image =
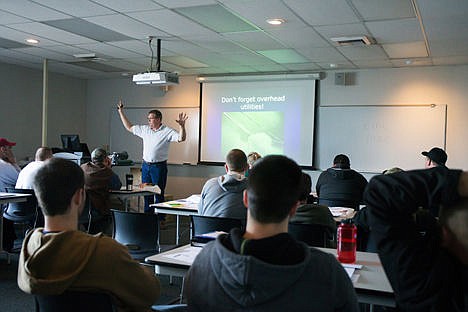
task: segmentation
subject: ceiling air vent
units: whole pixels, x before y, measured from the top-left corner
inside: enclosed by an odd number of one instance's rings
[[[358,46],[371,45],[374,43],[372,39],[366,36],[349,36],[345,37],[337,37],[331,38],[329,39],[341,46],[351,46],[349,45]]]

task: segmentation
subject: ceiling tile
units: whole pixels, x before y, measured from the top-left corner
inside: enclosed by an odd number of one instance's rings
[[[124,58],[141,57],[141,54],[137,53],[108,44],[104,43],[95,43],[91,44],[85,44],[77,45],[77,46],[87,50],[92,51],[97,54],[101,54],[106,55],[112,58]]]
[[[190,42],[195,45],[197,45],[210,51],[217,52],[237,52],[244,51],[246,49],[237,44],[227,40],[218,34],[207,36],[190,36],[184,37],[186,36],[180,37]]]
[[[439,57],[434,57],[432,58],[434,66],[435,65],[451,65],[464,64],[468,64],[468,55],[464,55],[463,56],[459,56]]]
[[[148,43],[143,41],[137,40],[128,40],[130,41],[126,41],[110,42],[106,44],[110,44],[109,45],[135,52],[146,56],[151,56],[151,51]],[[156,56],[156,46],[153,40],[152,46],[154,52],[154,56]],[[166,50],[162,49],[161,50],[161,55],[167,55]]]
[[[0,48],[13,48],[28,47],[28,45],[16,41],[8,40],[10,39],[0,38]]]
[[[299,64],[281,64],[289,70],[298,71],[304,71],[321,69],[321,67],[314,63],[305,63],[301,64],[297,63]]]
[[[352,23],[350,24],[334,25],[313,27],[315,30],[325,38],[328,40],[334,37],[352,36],[361,35],[370,35],[363,23]]]
[[[101,42],[118,41],[132,39],[117,32],[111,30],[92,23],[82,19],[76,18],[71,19],[66,19],[50,21],[42,22],[48,25],[62,30]]]
[[[209,35],[214,32],[207,28],[200,25],[184,17],[169,10],[164,9],[162,10],[157,10],[141,12],[129,13],[128,15],[140,21],[155,27],[159,29],[172,35],[180,36],[187,35]]]
[[[423,57],[428,57],[426,47],[423,41],[418,42],[400,43],[391,44],[387,44],[381,45],[391,59],[394,58],[400,58]]]
[[[183,0],[156,0],[154,1],[168,8],[176,8],[193,6],[197,6],[214,4],[218,3],[214,0],[189,0],[191,1]]]
[[[284,65],[286,64],[269,64],[267,65],[250,65],[252,68],[259,72],[277,72],[281,71],[282,72],[287,71],[287,69]]]
[[[299,53],[300,53],[309,59],[310,61],[315,62],[346,62],[346,58],[334,48],[330,47],[328,48],[322,48],[302,49],[298,49]]]
[[[291,49],[280,49],[278,50],[270,50],[256,51],[256,52],[261,54],[277,63],[283,64],[286,63],[304,63],[308,61],[308,60],[301,55],[299,54],[295,51]]]
[[[196,68],[207,67],[209,66],[205,64],[197,61],[188,57],[182,56],[169,56],[164,58],[165,62],[167,62],[181,67],[188,68]]]
[[[115,14],[111,15],[107,15],[85,18],[83,19],[92,23],[106,28],[130,37],[140,39],[147,39],[149,35],[158,38],[165,37],[169,37],[168,34],[156,28],[146,24],[124,15],[120,14]]]
[[[81,17],[101,15],[113,13],[113,11],[100,5],[90,1],[86,0],[73,1],[55,0],[34,0],[36,3],[57,11],[70,15],[77,17]]]
[[[325,40],[315,31],[310,27],[304,27],[295,29],[293,31],[285,29],[280,29],[268,30],[267,32],[279,41],[286,45],[287,47],[296,48],[324,47],[329,47],[329,42]]]
[[[260,28],[265,30],[282,29],[290,29],[303,28],[307,25],[280,0],[251,0],[247,1],[231,0],[223,0],[224,5]],[[271,25],[266,22],[266,20],[271,18],[280,18],[285,20],[284,24],[277,26]]]
[[[0,56],[5,57],[9,57],[14,59],[18,59],[29,63],[41,63],[43,62],[43,58],[38,56],[27,53],[25,53],[20,49],[0,49]]]
[[[459,40],[433,40],[429,42],[431,56],[441,57],[442,56],[455,56],[468,55],[468,42]]]
[[[7,27],[4,27],[0,25],[0,31],[1,37],[22,43],[24,43],[27,38],[33,37],[40,40],[40,42],[37,46],[45,46],[56,45],[59,43],[56,41],[50,40],[46,38],[35,36],[31,34],[21,31]],[[14,25],[9,25],[10,27]]]
[[[21,48],[15,49],[15,50],[28,54],[34,55],[43,58],[51,59],[63,62],[65,61],[69,61],[73,59],[73,56],[68,55],[37,47],[28,47],[26,48]]]
[[[0,0],[0,8],[5,11],[36,21],[44,21],[48,20],[69,18],[70,16],[59,12],[28,0]]]
[[[380,45],[372,45],[368,46],[350,46],[336,47],[344,56],[350,60],[380,60],[387,59],[387,56],[383,50]]]
[[[397,59],[391,60],[392,64],[396,67],[409,67],[424,66],[428,66],[432,65],[432,60],[429,58],[421,58],[419,59],[411,59],[411,63],[408,62],[408,59]]]
[[[274,64],[274,62],[267,58],[261,55],[253,53],[224,53],[223,56],[224,57],[229,60],[233,61],[240,65],[261,65]]]
[[[120,12],[128,13],[129,12],[143,11],[150,10],[161,9],[162,7],[153,1],[149,0],[131,0],[133,1],[125,0],[92,0],[93,2],[98,3],[110,9]]]
[[[352,61],[357,67],[362,68],[380,68],[391,67],[393,66],[392,62],[391,62],[387,60],[354,60]]]
[[[36,22],[30,22],[32,23],[27,23],[10,25],[11,28],[30,34],[32,34],[43,38],[47,38],[51,40],[65,44],[73,44],[92,43],[97,41],[85,37],[56,28],[42,23]]]
[[[69,63],[69,64],[74,66],[83,67],[99,71],[106,72],[123,72],[127,71],[124,68],[116,67],[110,65],[102,62],[90,61],[83,61],[81,62],[77,62]]]
[[[416,18],[412,18],[408,19],[394,20],[383,21],[369,22],[365,23],[372,35],[376,40],[378,44],[395,43],[407,42],[416,41],[423,41],[424,39],[423,34],[418,21]]]
[[[350,6],[344,0],[329,0],[325,1],[321,0],[284,0],[285,4],[290,7],[293,11],[310,25],[316,26],[317,25],[321,25],[342,24],[359,22],[358,18],[354,13]]]
[[[0,20],[2,24],[6,25],[10,24],[21,23],[30,22],[31,20],[24,18],[20,16],[16,15],[0,10]]]
[[[222,6],[216,4],[214,5],[198,6],[175,9],[176,12],[191,19],[204,26],[218,33],[242,32],[258,30],[256,27],[245,20],[238,17]]]
[[[363,18],[368,21],[370,20],[389,19],[398,19],[402,18],[415,17],[415,14],[410,0],[351,0],[353,4]]]
[[[236,42],[249,49],[254,50],[259,50],[280,49],[285,47],[282,44],[261,31],[255,31],[253,32],[233,33],[223,34],[223,36],[229,40]]]

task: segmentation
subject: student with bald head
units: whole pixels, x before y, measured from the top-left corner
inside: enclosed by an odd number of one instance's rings
[[[48,159],[54,157],[51,148],[47,147],[41,147],[37,149],[35,156],[35,161],[31,162],[20,171],[18,178],[15,188],[22,189],[33,189],[33,180],[35,175],[37,171],[42,165],[44,161]]]

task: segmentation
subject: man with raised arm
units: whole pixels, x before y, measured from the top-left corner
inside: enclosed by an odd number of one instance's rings
[[[213,242],[207,244],[194,261],[187,275],[185,289],[189,311],[345,311],[352,312],[359,310],[353,285],[342,267],[333,256],[294,240],[288,233],[289,218],[294,214],[299,203],[302,175],[301,168],[292,160],[284,156],[273,155],[261,158],[253,166],[243,198],[247,210],[247,221],[246,230],[243,234],[239,229],[233,229],[229,234],[221,235]]]
[[[158,185],[161,190],[161,194],[156,195],[156,202],[160,202],[164,201],[164,192],[167,180],[167,164],[170,142],[183,142],[186,138],[186,134],[185,123],[188,117],[185,113],[179,113],[179,119],[175,121],[179,124],[179,132],[162,124],[162,113],[158,110],[150,110],[148,114],[148,125],[133,125],[127,118],[124,112],[124,107],[121,99],[118,104],[118,112],[123,125],[129,132],[139,137],[143,140],[143,148],[142,183],[150,183],[154,185]],[[152,213],[149,206],[154,200],[153,196],[145,196],[145,213]]]
[[[66,291],[82,291],[107,293],[111,295],[120,311],[148,311],[160,295],[160,284],[153,272],[132,259],[126,247],[120,244],[113,239],[102,234],[92,235],[77,230],[78,218],[82,211],[85,203],[84,174],[81,168],[76,164],[68,160],[57,158],[53,158],[46,161],[37,172],[34,179],[33,186],[40,207],[45,217],[45,228],[38,228],[28,234],[24,240],[20,256],[18,268],[18,285],[25,293],[44,295],[59,295]]]

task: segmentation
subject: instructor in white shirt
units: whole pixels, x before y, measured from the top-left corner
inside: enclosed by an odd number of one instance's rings
[[[148,125],[133,125],[127,118],[123,110],[124,107],[121,99],[118,104],[118,110],[122,123],[127,130],[133,134],[143,139],[143,144],[142,183],[149,183],[160,186],[161,194],[156,196],[156,203],[164,201],[164,194],[167,178],[167,163],[169,148],[171,142],[183,142],[186,138],[186,134],[185,123],[188,117],[185,113],[179,113],[179,119],[175,121],[179,124],[179,132],[162,124],[162,113],[158,110],[151,110],[148,114]],[[153,213],[148,206],[154,202],[153,196],[146,196],[144,209],[145,213]]]

